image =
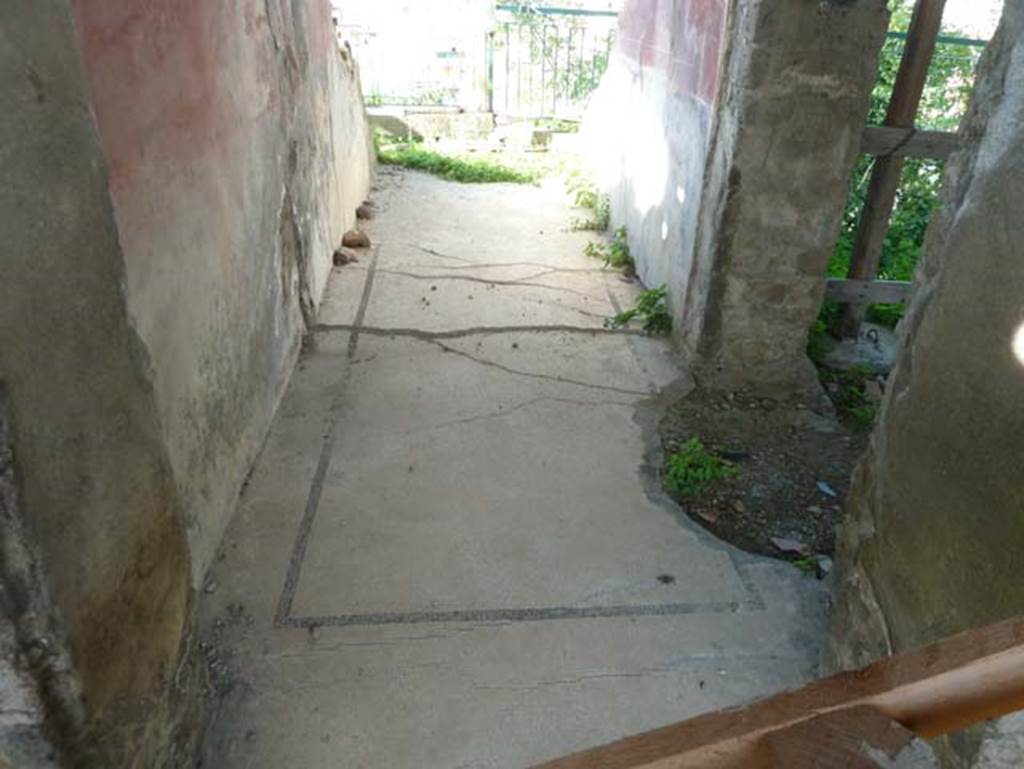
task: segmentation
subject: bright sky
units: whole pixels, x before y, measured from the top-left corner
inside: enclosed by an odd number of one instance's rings
[[[986,40],[991,37],[998,23],[1004,0],[947,0],[943,18],[943,28],[962,30],[971,37]]]

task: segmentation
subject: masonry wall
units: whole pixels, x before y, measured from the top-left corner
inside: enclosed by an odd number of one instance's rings
[[[804,353],[807,332],[823,300],[826,264],[836,238],[847,191],[848,174],[857,156],[888,18],[885,0],[809,3],[804,0],[628,0],[622,10],[618,50],[589,111],[585,126],[597,161],[600,186],[612,192],[612,226],[625,225],[640,279],[650,288],[666,283],[677,336],[707,380],[775,389],[814,388],[816,379]]]
[[[1020,478],[1024,407],[1024,271],[1021,267],[1022,198],[1014,191],[1024,189],[1024,1],[1007,0],[1002,23],[980,62],[971,108],[961,127],[965,147],[948,161],[941,208],[933,217],[902,330],[901,348],[868,452],[855,474],[839,549],[834,635],[830,658],[834,667],[851,667],[879,655],[923,644],[953,633],[1024,613],[1024,487]],[[1020,754],[1014,750],[1006,763],[994,762],[985,766],[1019,766]],[[969,743],[959,744],[960,754],[972,752]]]
[[[819,310],[824,294],[826,264],[836,241],[847,194],[847,181],[859,148],[888,19],[885,0],[856,0],[809,3],[804,0],[765,0],[734,3],[728,32],[729,52],[717,108],[690,276],[681,312],[680,337],[708,378],[720,380],[725,386],[746,385],[789,390],[817,387],[817,380],[804,352],[809,328]]]
[[[330,270],[331,255],[368,190],[371,152],[355,69],[334,42],[326,1],[11,0],[0,15],[0,574],[0,766],[188,766],[187,755],[170,752],[188,742],[202,663],[192,657],[193,598],[275,409]]]
[[[668,284],[676,320],[682,320],[682,299],[687,293],[706,162],[723,48],[728,0],[626,0],[621,12],[617,47],[601,85],[588,110],[584,126],[597,162],[600,186],[612,193],[612,227],[625,226],[640,278],[649,287]]]
[[[178,0],[72,0],[82,42],[91,95],[102,144],[111,169],[111,190],[124,258],[127,307],[151,371],[162,432],[188,523],[194,577],[199,580],[211,558],[248,469],[258,451],[297,354],[304,327],[312,321],[331,265],[331,256],[368,190],[371,160],[359,84],[354,66],[337,48],[327,0],[251,0],[183,3]]]
[[[108,189],[108,175],[90,110],[71,14],[64,0],[11,0],[0,20],[0,303],[1,454],[0,533],[3,549],[3,624],[10,628],[2,665],[20,673],[23,689],[34,688],[35,705],[21,716],[29,723],[5,722],[0,746],[14,767],[48,766],[44,742],[81,766],[127,766],[126,754],[146,755],[146,739],[160,740],[159,725],[144,734],[162,705],[166,679],[175,671],[190,608],[189,565],[184,523],[160,429],[153,391],[144,363],[144,348],[128,319],[123,291],[124,265]]]

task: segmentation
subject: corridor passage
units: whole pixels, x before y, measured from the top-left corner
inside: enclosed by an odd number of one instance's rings
[[[374,198],[378,215],[365,226],[374,243],[355,263],[333,269],[314,338],[304,351],[203,596],[203,634],[222,700],[206,741],[204,767],[215,769],[515,769],[581,748],[800,684],[814,675],[825,614],[825,586],[787,564],[745,555],[703,533],[658,492],[656,426],[661,408],[692,384],[665,340],[603,329],[604,318],[632,304],[640,288],[582,254],[590,234],[571,231],[572,212],[560,184],[467,186],[384,168]]]

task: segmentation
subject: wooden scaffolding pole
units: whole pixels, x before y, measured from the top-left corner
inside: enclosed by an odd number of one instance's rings
[[[945,0],[917,0],[908,32],[906,43],[884,123],[886,127],[913,128],[941,24]],[[856,280],[873,280],[877,274],[884,240],[887,232],[904,161],[903,155],[892,154],[877,157],[875,163],[850,262],[848,278]],[[866,304],[844,304],[836,331],[841,338],[857,338],[866,310]]]

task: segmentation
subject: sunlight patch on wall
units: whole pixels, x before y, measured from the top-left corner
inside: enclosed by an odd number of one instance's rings
[[[1024,366],[1024,323],[1022,323],[1017,330],[1012,343],[1012,348],[1015,356],[1020,364]]]
[[[612,190],[624,178],[629,179],[633,197],[633,207],[643,216],[664,201],[671,163],[668,141],[665,132],[664,118],[655,99],[634,84],[632,74],[620,63],[612,63],[601,85],[592,98],[585,122],[585,151],[599,187]]]

